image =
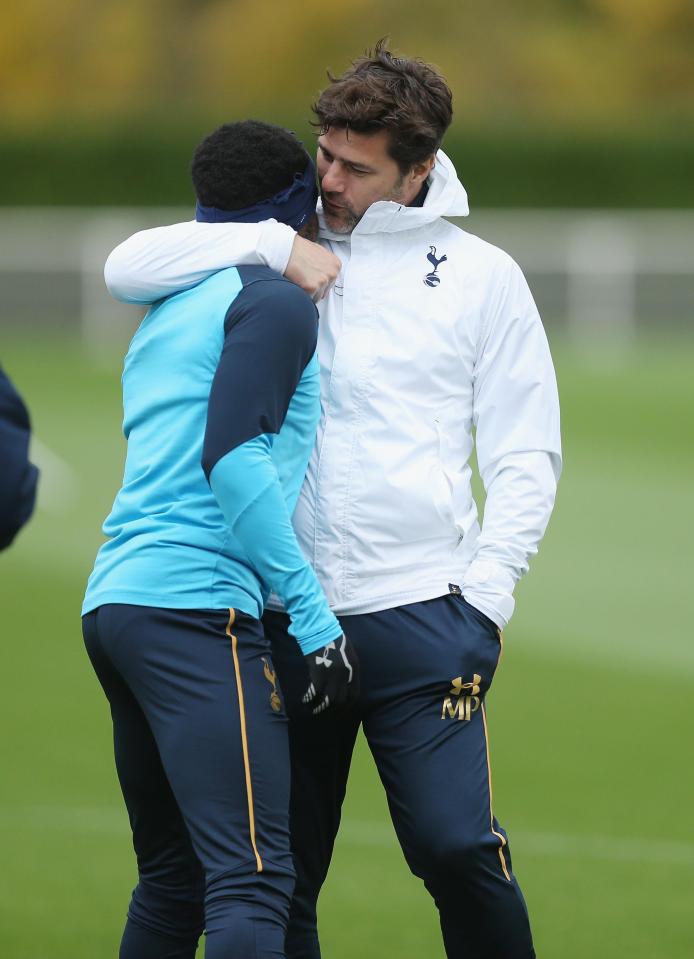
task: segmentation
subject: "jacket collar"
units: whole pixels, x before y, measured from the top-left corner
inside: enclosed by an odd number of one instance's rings
[[[422,206],[405,206],[393,201],[379,201],[371,205],[355,228],[352,234],[335,234],[326,226],[320,202],[318,208],[321,236],[334,241],[345,241],[352,235],[399,232],[418,228],[440,217],[465,216],[469,215],[469,209],[466,191],[458,178],[453,164],[443,151],[439,150],[436,156],[436,161],[428,182],[428,193]]]

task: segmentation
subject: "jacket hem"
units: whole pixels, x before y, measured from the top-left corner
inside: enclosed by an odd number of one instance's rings
[[[331,604],[331,608],[336,615],[355,615],[376,612],[437,598],[449,593],[448,584],[450,580],[445,575],[435,582],[428,585],[420,585],[416,588],[395,592],[390,592],[385,595]]]

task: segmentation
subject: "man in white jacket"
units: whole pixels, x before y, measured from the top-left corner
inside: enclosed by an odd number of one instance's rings
[[[442,219],[468,214],[466,194],[440,144],[452,118],[451,91],[434,69],[418,60],[395,58],[380,44],[324,90],[316,105],[322,207],[319,251],[314,254],[281,224],[187,223],[138,233],[112,253],[105,274],[111,293],[126,301],[155,300],[231,264],[266,262],[320,296],[329,284],[332,264],[326,249],[339,259],[340,275],[320,307],[319,346],[322,412],[316,444],[294,517],[297,536],[347,634],[357,648],[362,668],[362,696],[355,712],[315,718],[298,712],[290,719],[292,762],[292,845],[298,877],[286,947],[288,959],[319,959],[315,905],[332,853],[356,733],[361,722],[387,794],[393,821],[409,866],[423,880],[438,906],[446,954],[457,959],[528,959],[535,956],[525,904],[511,867],[508,840],[492,811],[485,699],[501,653],[501,632],[513,614],[513,588],[537,549],[552,510],[561,465],[558,402],[552,362],[540,319],[521,270],[506,254]],[[267,611],[264,621],[287,702],[305,685],[305,666],[294,651],[283,612]],[[474,444],[487,497],[481,529],[471,491],[469,462]]]

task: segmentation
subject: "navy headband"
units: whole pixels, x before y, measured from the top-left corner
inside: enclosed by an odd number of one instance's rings
[[[240,210],[230,211],[203,205],[198,201],[196,205],[196,220],[203,222],[256,222],[272,218],[299,230],[311,216],[315,213],[318,195],[315,166],[311,158],[307,156],[307,166],[303,174],[296,174],[291,185],[271,198],[261,201],[254,205]]]

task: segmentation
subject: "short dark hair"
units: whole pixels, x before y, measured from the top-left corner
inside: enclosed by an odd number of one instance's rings
[[[402,173],[408,172],[414,164],[424,161],[438,149],[452,120],[452,93],[446,82],[434,67],[418,59],[394,57],[387,49],[387,39],[382,39],[364,56],[354,61],[349,69],[339,78],[327,73],[331,83],[320,95],[313,108],[316,118],[314,125],[322,133],[333,127],[351,129],[359,133],[369,134],[384,130],[389,133],[389,154],[398,164]]]
[[[309,158],[302,144],[293,133],[279,126],[255,120],[246,120],[222,125],[203,140],[196,149],[192,160],[191,175],[197,199],[204,205],[231,211],[243,209],[270,198],[291,185],[296,173],[302,174],[306,169]]]

